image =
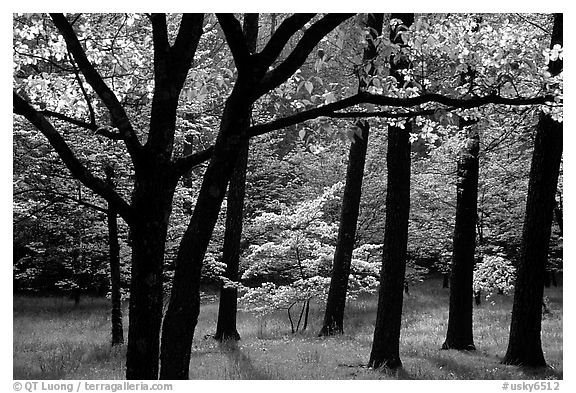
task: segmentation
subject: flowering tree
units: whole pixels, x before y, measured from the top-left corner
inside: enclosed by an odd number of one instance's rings
[[[515,274],[516,270],[512,263],[501,255],[484,255],[481,262],[477,263],[474,269],[473,282],[473,289],[475,294],[484,293],[486,296],[486,300],[490,300],[493,295],[497,293],[509,294],[513,291],[514,287]]]
[[[280,213],[263,213],[251,222],[248,231],[260,233],[261,243],[251,246],[244,262],[248,267],[242,275],[242,280],[263,283],[257,287],[243,287],[244,295],[239,299],[242,309],[261,315],[267,314],[275,310],[287,310],[292,332],[298,331],[303,318],[302,330],[307,328],[309,306],[312,299],[325,300],[330,282],[330,273],[338,227],[325,213],[329,204],[338,200],[342,187],[341,182],[327,188],[319,197],[299,203],[291,208],[284,206]],[[382,246],[366,244],[354,249],[348,296],[353,297],[363,292],[373,293],[378,285],[379,264],[375,255]],[[301,307],[300,316],[295,324],[290,311],[299,303]]]

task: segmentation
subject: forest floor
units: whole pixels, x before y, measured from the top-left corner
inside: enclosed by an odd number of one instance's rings
[[[448,289],[442,289],[439,280],[427,280],[414,286],[405,297],[400,350],[404,368],[394,372],[377,372],[366,367],[371,347],[377,302],[376,297],[348,302],[344,335],[327,338],[317,337],[324,313],[318,304],[311,305],[309,327],[305,332],[291,333],[286,312],[273,313],[260,320],[247,313],[238,314],[238,329],[242,339],[236,344],[221,345],[210,337],[214,332],[217,319],[218,305],[216,301],[210,301],[203,305],[193,344],[190,372],[190,379],[429,379],[563,379],[562,287],[552,287],[545,290],[550,312],[543,317],[542,336],[543,347],[549,368],[532,369],[501,365],[500,361],[506,351],[512,302],[512,296],[495,296],[492,303],[484,300],[474,311],[474,337],[477,351],[439,350],[446,334],[448,311]],[[107,299],[85,298],[76,306],[68,298],[45,298],[18,296],[13,300],[13,379],[124,379],[125,346],[111,348],[109,307]],[[125,335],[128,327],[126,315],[124,321]]]

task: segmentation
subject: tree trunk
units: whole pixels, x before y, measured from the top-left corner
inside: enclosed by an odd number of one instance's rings
[[[387,187],[385,229],[378,304],[374,337],[369,363],[369,367],[378,368],[382,367],[395,368],[403,366],[399,354],[399,348],[407,249],[410,196],[410,146],[409,137],[412,127],[411,122],[406,122],[404,129],[392,126],[388,126],[387,167]],[[414,20],[414,14],[391,14],[391,18],[401,19],[404,26],[410,26]],[[410,67],[408,62],[401,58],[396,64],[397,69],[391,69],[391,73],[396,75],[401,84],[403,79],[398,69]],[[403,43],[397,33],[405,27],[398,26],[391,30],[390,38],[393,42]]]
[[[246,173],[249,150],[249,139],[242,141],[238,158],[230,182],[228,191],[226,221],[223,251],[223,260],[226,265],[225,277],[232,281],[238,281],[240,252],[245,194]],[[222,285],[220,291],[220,296],[218,318],[215,339],[222,341],[230,339],[239,340],[240,336],[236,328],[237,308],[237,288],[228,288]],[[256,49],[259,18],[258,14],[244,14],[243,28],[249,50],[254,53]],[[249,117],[244,122],[249,123]]]
[[[343,333],[343,321],[350,269],[355,240],[362,188],[362,183],[366,154],[369,131],[369,123],[358,123],[362,132],[362,139],[355,135],[350,148],[345,187],[343,197],[337,244],[336,247],[323,325],[319,335],[324,336]]]
[[[226,264],[225,277],[232,281],[238,281],[240,250],[240,244],[242,232],[243,209],[244,203],[246,172],[249,148],[249,140],[245,140],[242,145],[236,166],[230,182],[228,193],[226,223],[223,251],[223,260]],[[239,340],[240,336],[237,330],[236,324],[237,314],[237,288],[226,288],[223,283],[220,290],[220,298],[217,325],[215,339],[222,341],[230,339]]]
[[[442,288],[449,288],[449,274],[445,273],[443,275]]]
[[[175,261],[175,271],[169,305],[163,322],[160,378],[165,379],[188,379],[191,347],[200,309],[200,298],[199,289],[203,259],[211,237],[227,187],[237,161],[248,124],[246,120],[250,113],[250,105],[245,98],[249,90],[239,78],[231,95],[227,101],[222,118],[221,126],[210,163],[205,172],[201,188],[191,220],[182,238]]]
[[[450,278],[450,301],[448,327],[446,339],[441,348],[443,349],[475,350],[473,339],[473,278],[475,246],[475,234],[477,214],[477,204],[479,165],[478,157],[479,151],[479,136],[476,130],[470,130],[465,145],[460,152],[458,160],[457,177],[457,195],[456,218],[454,233],[452,266]]]
[[[370,125],[367,121],[363,122],[358,121],[357,125],[361,131],[362,136],[354,135],[354,141],[350,147],[345,186],[343,197],[338,236],[333,265],[323,325],[318,336],[326,336],[343,333],[343,321],[350,269],[355,240],[360,204],[365,163]],[[383,14],[369,14],[367,22],[373,39],[381,34],[383,22]],[[364,52],[364,63],[372,61],[376,57],[377,53],[374,41],[370,40],[368,46]],[[359,90],[364,90],[367,86],[366,80],[361,78],[359,84]],[[371,68],[370,74],[374,73]]]
[[[375,368],[383,367],[392,368],[401,367],[402,363],[399,356],[399,346],[407,249],[408,226],[410,195],[410,151],[409,134],[411,127],[411,123],[407,123],[406,128],[389,127],[388,134],[388,142],[387,165],[388,170],[387,181],[385,232],[383,250],[383,257],[374,340],[370,357],[369,366]]]
[[[546,362],[543,354],[541,342],[541,326],[544,278],[546,266],[556,191],[563,146],[562,135],[563,125],[555,121],[548,115],[541,114],[537,128],[531,167],[519,265],[516,280],[509,341],[507,351],[503,360],[504,364],[528,366],[545,366]],[[551,45],[562,43],[563,14],[555,14]],[[562,69],[562,60],[549,63],[549,71],[556,76]]]
[[[309,316],[310,306],[310,300],[312,299],[307,299],[306,304],[305,314],[304,319],[303,330],[306,330],[308,325]]]
[[[108,203],[107,220],[109,240],[111,296],[112,308],[111,314],[112,330],[112,345],[119,345],[124,343],[122,318],[121,299],[121,288],[120,257],[119,255],[120,249],[118,238],[117,213],[112,206]],[[114,170],[112,166],[105,166],[106,182],[114,188]]]
[[[558,227],[560,231],[560,236],[563,236],[563,213],[562,208],[561,208],[559,203],[555,201],[554,216],[556,220]]]
[[[158,379],[159,344],[163,305],[163,288],[162,281],[163,267],[168,221],[171,211],[172,198],[175,185],[167,185],[165,181],[158,180],[168,176],[159,173],[155,176],[150,175],[143,179],[137,179],[133,196],[133,207],[140,215],[139,222],[131,226],[132,250],[132,261],[130,291],[128,339],[126,362],[126,379]]]

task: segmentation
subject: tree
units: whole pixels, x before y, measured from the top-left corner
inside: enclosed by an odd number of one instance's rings
[[[478,131],[472,127],[468,132],[467,137],[464,142],[458,159],[457,172],[458,179],[457,184],[456,219],[455,225],[450,283],[450,300],[448,329],[446,339],[441,349],[457,349],[474,350],[472,319],[473,276],[475,257],[475,242],[476,230],[479,163],[478,157],[480,144]]]
[[[117,214],[112,206],[108,206],[107,214],[108,234],[109,239],[110,265],[111,298],[112,304],[111,320],[112,324],[112,345],[124,344],[122,318],[121,287],[120,258],[120,248],[118,240],[118,231]],[[114,188],[114,168],[110,166],[105,167],[106,182],[110,187]]]
[[[332,335],[336,333],[343,333],[343,323],[345,303],[353,251],[356,238],[356,230],[359,212],[368,140],[370,126],[367,121],[360,121],[356,124],[359,134],[355,133],[350,147],[344,192],[342,203],[340,222],[338,233],[338,239],[336,247],[323,325],[319,335],[324,336]],[[377,55],[377,41],[382,32],[383,14],[368,14],[366,24],[369,34],[367,46],[364,51],[363,62],[359,69],[363,70],[370,69],[359,81],[359,91],[366,89],[370,83],[369,76],[375,74],[376,68],[374,61]]]
[[[410,144],[409,139],[411,128],[411,122],[407,122],[403,127],[389,126],[388,131],[386,216],[382,264],[376,321],[373,343],[369,361],[369,366],[377,369],[381,367],[396,368],[402,365],[399,355],[400,334],[408,236],[409,207],[410,203]],[[391,29],[390,36],[392,41],[402,44],[402,33],[414,22],[414,14],[391,14],[391,20],[398,19],[395,27]],[[401,70],[409,67],[408,59],[397,59],[396,67],[391,70],[400,84],[403,79]]]
[[[226,221],[226,230],[224,235],[223,260],[226,264],[225,279],[232,281],[238,281],[238,277],[244,205],[246,175],[249,147],[249,139],[245,139],[240,149],[238,160],[231,178],[228,190]],[[221,287],[217,326],[214,338],[221,341],[229,339],[240,340],[236,327],[237,301],[237,289],[233,286],[226,286],[224,282]],[[243,29],[249,51],[252,55],[256,50],[259,14],[244,14]]]
[[[85,104],[90,110],[90,123],[78,121],[67,115],[57,116],[82,128],[90,129],[110,138],[123,141],[131,158],[134,169],[135,180],[131,205],[101,179],[93,175],[76,156],[62,136],[46,118],[19,95],[14,93],[14,112],[23,116],[44,134],[73,175],[97,194],[106,199],[130,226],[132,237],[132,260],[130,294],[130,322],[128,334],[127,363],[127,378],[145,379],[156,378],[158,367],[159,333],[162,315],[162,275],[166,235],[173,193],[178,179],[193,166],[209,158],[210,150],[198,155],[194,154],[172,161],[172,154],[178,99],[201,35],[203,15],[184,15],[174,45],[169,45],[166,17],[162,15],[150,15],[154,46],[154,91],[151,107],[148,137],[145,144],[141,143],[124,107],[87,55],[73,26],[63,14],[52,14],[52,21],[65,41],[65,45],[79,71],[107,109],[112,123],[110,128],[98,127],[90,95],[84,94]],[[133,47],[128,42],[125,49],[132,49],[132,55],[139,54],[140,46]],[[89,25],[88,21],[83,21],[82,28]]]
[[[209,164],[204,175],[200,191],[192,217],[181,242],[176,259],[174,279],[168,308],[163,322],[160,377],[164,379],[184,379],[188,377],[191,347],[200,307],[199,288],[200,274],[203,260],[226,189],[238,157],[242,141],[250,136],[248,121],[252,104],[260,97],[280,85],[290,77],[306,59],[308,55],[321,39],[351,15],[341,14],[324,16],[308,28],[292,52],[278,66],[268,71],[290,38],[302,27],[312,19],[313,15],[298,14],[288,18],[279,27],[261,52],[251,55],[249,51],[239,23],[233,15],[218,14],[218,19],[231,50],[238,72],[238,76],[232,92],[226,101],[220,125],[220,129]]]
[[[203,260],[243,139],[323,116],[346,118],[379,116],[397,119],[432,113],[439,108],[469,108],[490,104],[528,105],[552,102],[554,96],[508,97],[487,91],[478,91],[476,96],[462,98],[409,90],[408,96],[400,89],[391,95],[363,92],[338,100],[326,93],[324,105],[300,111],[290,116],[276,117],[250,127],[247,121],[254,102],[277,88],[298,70],[319,42],[346,19],[349,15],[293,15],[283,21],[260,52],[250,55],[239,22],[231,15],[217,16],[237,70],[224,69],[225,78],[213,78],[223,82],[222,95],[228,98],[216,119],[220,120],[219,133],[214,146],[189,154],[176,147],[177,136],[183,136],[192,122],[204,129],[207,124],[217,123],[180,112],[182,102],[193,97],[202,102],[208,95],[205,86],[196,79],[199,70],[189,74],[201,37],[219,30],[206,24],[207,34],[203,35],[204,15],[174,15],[152,14],[143,18],[137,15],[97,14],[65,15],[53,14],[52,23],[41,16],[14,16],[26,24],[15,36],[15,87],[13,93],[13,113],[22,116],[43,134],[74,177],[113,207],[131,229],[132,249],[127,364],[127,378],[153,379],[158,377],[159,330],[162,318],[164,267],[168,226],[175,190],[181,177],[200,164],[212,158],[206,169],[189,225],[182,238],[175,260],[175,271],[170,302],[163,325],[162,376],[183,378],[188,374],[189,354],[199,307],[199,279]],[[93,168],[75,152],[72,139],[95,142],[96,137],[122,143],[134,183],[128,192],[119,192],[105,183],[100,169]],[[364,102],[385,108],[380,111],[341,111]],[[293,50],[285,50],[289,41],[296,41]],[[103,147],[90,146],[97,152]],[[415,108],[408,111],[393,108]]]
[[[331,187],[327,187],[321,195],[311,200],[306,200],[297,204],[293,207],[284,207],[280,213],[265,212],[251,220],[248,230],[254,233],[251,237],[256,244],[251,245],[248,254],[245,258],[248,266],[241,277],[247,286],[241,288],[243,295],[240,300],[243,309],[261,316],[276,310],[286,310],[291,324],[292,334],[299,330],[303,318],[302,331],[307,327],[310,301],[314,299],[324,300],[328,291],[328,285],[330,281],[330,262],[334,255],[336,226],[330,217],[330,211],[336,203],[342,187],[340,182]],[[350,298],[362,293],[373,293],[376,289],[379,266],[372,255],[381,248],[377,245],[365,244],[354,249],[351,262],[350,287],[346,294]],[[291,312],[294,307],[300,305],[300,316],[295,327]],[[255,286],[256,282],[262,285]]]
[[[522,236],[521,250],[515,289],[509,340],[507,351],[502,363],[526,366],[545,366],[546,362],[543,354],[541,342],[541,326],[544,280],[556,192],[562,154],[562,123],[550,113],[542,113],[538,122],[530,172],[525,218]],[[552,77],[561,76],[563,64],[561,53],[563,41],[563,14],[555,14],[553,27],[548,69]]]

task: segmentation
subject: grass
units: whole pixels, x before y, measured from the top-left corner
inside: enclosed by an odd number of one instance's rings
[[[486,301],[474,311],[474,334],[477,350],[472,352],[439,350],[446,332],[448,312],[448,289],[442,289],[439,280],[428,280],[411,289],[410,295],[405,296],[401,343],[401,357],[405,367],[395,372],[376,372],[365,367],[370,352],[376,309],[376,297],[350,302],[347,307],[344,336],[325,338],[317,337],[323,314],[322,305],[312,304],[308,331],[291,335],[286,315],[279,312],[258,320],[249,314],[238,313],[238,327],[242,341],[220,344],[209,337],[214,333],[219,305],[213,301],[203,305],[193,344],[190,371],[190,379],[226,379],[562,379],[562,288],[546,288],[551,314],[544,316],[542,328],[543,347],[549,368],[532,369],[501,365],[500,360],[506,351],[512,299],[504,296],[495,296],[493,305]],[[81,304],[75,307],[72,301],[62,298],[43,298],[15,297],[14,302],[14,366],[13,375],[15,379],[122,379],[124,375],[125,347],[110,348],[110,320],[107,301],[103,299],[83,299]]]

